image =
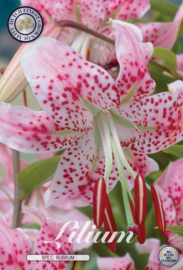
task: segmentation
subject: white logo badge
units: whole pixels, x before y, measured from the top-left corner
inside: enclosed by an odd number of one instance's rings
[[[43,20],[41,15],[38,11],[33,8],[25,6],[18,8],[11,13],[8,20],[8,29],[12,37],[18,41],[23,42],[30,42],[36,39],[41,35],[43,28]]]
[[[176,264],[178,262],[179,258],[179,254],[177,250],[173,247],[169,246],[167,246],[163,247],[160,251],[158,257],[159,255],[159,260],[162,265],[167,266],[172,266]]]

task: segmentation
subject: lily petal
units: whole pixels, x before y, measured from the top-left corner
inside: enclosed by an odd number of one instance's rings
[[[134,136],[129,136],[124,145],[132,150],[137,152],[137,148],[139,153],[154,153],[171,145],[181,140],[182,140],[182,116],[183,94],[183,82],[178,81],[168,86],[174,90],[169,93],[166,92],[151,96],[152,97],[145,97],[140,100],[132,102],[125,106],[122,106],[121,114],[122,116],[135,124],[138,131],[134,132]],[[176,90],[175,87],[175,83],[176,85]]]
[[[183,19],[183,4],[182,4],[177,12],[173,22],[163,23],[158,22],[141,24],[137,24],[137,25],[140,29],[142,32],[144,39],[145,42],[152,42],[155,48],[156,47],[162,47],[167,49],[171,49],[174,44],[176,40],[177,36],[181,23]]]
[[[107,11],[107,15],[112,17],[112,13],[117,14],[117,19],[123,20],[123,21],[141,18],[150,8],[150,5],[149,0],[109,0],[105,1],[105,6]]]
[[[13,230],[6,225],[1,215],[0,220],[0,240],[1,238],[0,245],[0,265],[1,269],[11,270],[13,269],[17,269],[17,268],[22,270],[24,269],[28,270],[32,269],[31,262],[26,261],[26,254],[27,256],[30,252],[31,247],[31,243],[27,236],[23,233],[23,230],[19,228],[20,229]]]
[[[22,90],[26,87],[28,83],[25,77],[24,73],[20,64],[20,59],[23,54],[32,46],[32,43],[27,43],[29,44],[25,44],[21,45],[8,66],[5,71],[0,81],[0,101],[3,102],[10,102],[15,99]],[[61,32],[61,28],[58,24],[54,22],[49,22],[51,23],[46,24],[43,30],[42,36],[48,36],[52,38],[56,38],[56,39],[60,36]]]
[[[177,71],[182,77],[183,75],[183,54],[178,55],[176,56],[177,62]]]
[[[25,107],[15,107],[5,103],[0,103],[0,109],[1,113],[0,118],[0,141],[7,145],[11,148],[16,149],[22,152],[34,153],[41,152],[50,152],[57,151],[61,149],[66,147],[68,143],[72,136],[71,133],[69,136],[63,135],[55,135],[55,133],[59,132],[61,129],[57,124],[52,121],[48,115],[44,112],[33,111]]]
[[[174,205],[176,212],[177,219],[179,223],[183,225],[183,207],[182,209],[183,201],[183,187],[182,183],[183,179],[182,173],[183,159],[181,159],[177,161],[170,164],[169,165],[161,176],[157,181],[157,184],[161,186],[168,194],[168,196],[172,201]],[[170,225],[172,224],[167,224]]]
[[[126,255],[120,258],[104,257],[106,258],[98,257],[97,260],[97,264],[100,270],[106,270],[110,269],[121,270],[121,269],[126,270],[134,270],[134,262],[130,255],[127,253]]]
[[[82,57],[73,50],[68,45],[49,38],[41,38],[36,41],[31,49],[26,53],[24,55],[21,62],[27,79],[31,86],[42,108],[59,124],[65,129],[77,131],[79,127],[83,127],[81,131],[86,130],[91,124],[92,115],[86,109],[85,101],[91,103],[99,109],[111,108],[119,102],[117,97],[118,93],[113,80],[107,72],[103,69],[82,59]],[[70,71],[71,69],[75,71],[71,75]],[[30,70],[30,66],[35,67]]]
[[[116,52],[118,61],[120,65],[120,71],[116,83],[117,87],[119,90],[122,104],[130,101],[130,100],[148,95],[152,93],[155,87],[155,82],[151,78],[147,69],[148,62],[152,55],[153,51],[153,47],[151,43],[142,43],[142,35],[138,28],[134,25],[119,21],[111,20],[113,26],[116,30]]]
[[[60,205],[64,204],[68,201],[72,202],[76,207],[82,207],[93,203],[93,190],[95,181],[104,176],[105,170],[105,159],[103,153],[98,153],[95,146],[92,132],[88,132],[88,134],[84,135],[77,140],[73,141],[71,145],[66,149],[62,155],[61,160],[54,177],[52,184],[50,197],[48,201],[48,206],[55,205]],[[116,184],[119,178],[119,175],[113,160],[113,168],[111,173],[109,179],[108,191],[112,190]]]
[[[81,24],[83,24],[93,29],[98,30],[101,26],[106,16],[106,14],[103,0],[94,0],[96,1],[88,0],[89,1],[84,0],[80,0],[77,2],[80,13],[80,18]]]
[[[145,243],[142,245],[141,245],[137,243],[135,245],[139,253],[149,253],[150,255],[148,260],[148,264],[147,267],[149,267],[148,270],[160,270],[158,269],[164,270],[165,268],[163,269],[161,264],[160,263],[158,259],[158,256],[160,248],[160,241],[157,239],[156,239],[150,238],[152,239],[147,239]]]
[[[59,232],[61,227],[59,228],[58,223],[60,226],[60,222],[53,219],[54,218],[45,217],[45,216],[42,212],[35,208],[30,208],[24,205],[23,210],[24,212],[30,216],[33,220],[38,221],[41,226],[41,228],[36,238],[36,240],[34,246],[34,254],[71,254],[72,248],[72,244],[67,241],[68,236],[69,236],[68,232],[64,232],[61,237],[62,238],[57,239],[57,241],[61,246],[57,249],[54,241],[58,235]],[[41,261],[37,262],[36,261],[36,265],[37,269],[49,269],[47,270],[56,269],[65,269],[69,262],[63,261],[50,262],[49,264]],[[50,240],[50,243],[46,243],[49,242]]]

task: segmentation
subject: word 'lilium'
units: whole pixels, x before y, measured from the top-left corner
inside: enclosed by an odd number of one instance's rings
[[[153,92],[155,85],[147,70],[147,63],[153,52],[152,43],[142,43],[142,35],[138,28],[130,24],[117,21],[112,21],[117,33],[116,42],[116,51],[120,67],[118,78],[115,82],[106,71],[98,66],[86,61],[66,44],[57,41],[49,38],[40,38],[22,58],[22,64],[26,77],[32,88],[36,97],[44,111],[36,112],[24,107],[13,107],[9,104],[1,103],[0,130],[0,141],[20,151],[33,153],[57,151],[67,147],[63,155],[53,180],[49,203],[57,205],[67,199],[73,201],[76,206],[85,206],[92,203],[94,182],[104,176],[108,193],[115,185],[119,178],[122,184],[123,197],[129,227],[134,225],[128,201],[128,192],[133,201],[130,191],[137,173],[143,177],[153,171],[158,169],[156,162],[145,155],[156,152],[182,139],[182,103],[183,87],[179,81],[171,85],[171,93],[163,93],[148,97]],[[129,182],[127,184],[124,173]]]

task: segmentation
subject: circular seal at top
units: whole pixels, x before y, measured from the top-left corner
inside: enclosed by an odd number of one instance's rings
[[[43,19],[40,13],[35,9],[31,7],[26,6],[22,6],[13,11],[10,15],[8,19],[8,28],[9,32],[13,38],[20,42],[30,42],[36,39],[41,35],[43,28]]]
[[[160,263],[163,265],[168,267],[171,266],[175,265],[178,262],[179,258],[179,254],[177,250],[173,247],[169,246],[165,246],[159,251],[159,255],[158,255]]]

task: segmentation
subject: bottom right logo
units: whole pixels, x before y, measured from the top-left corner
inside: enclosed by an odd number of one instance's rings
[[[178,262],[179,258],[179,254],[177,250],[173,247],[169,246],[165,246],[159,251],[159,255],[158,255],[160,263],[163,265],[168,267],[171,266],[175,265]]]

